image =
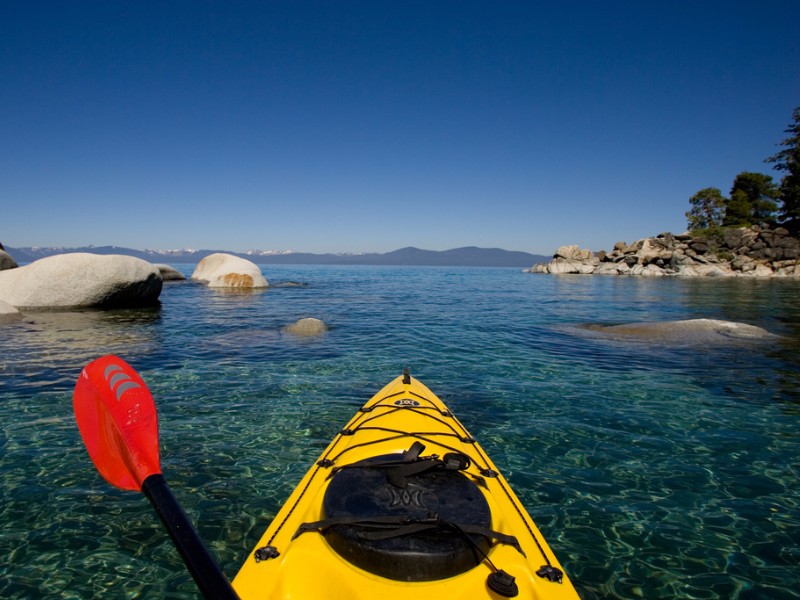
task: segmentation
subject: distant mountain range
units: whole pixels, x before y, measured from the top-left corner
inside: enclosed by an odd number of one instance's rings
[[[139,250],[114,246],[89,246],[76,248],[34,247],[14,248],[7,247],[6,251],[19,263],[27,263],[47,256],[73,252],[88,252],[98,254],[120,254],[133,256],[157,263],[196,263],[206,256],[216,252],[224,252],[245,258],[257,264],[300,264],[347,265],[424,266],[530,267],[536,263],[546,262],[552,257],[517,251],[511,251],[495,248],[465,247],[442,251],[434,251],[408,247],[386,253],[330,254],[297,253],[289,251],[265,251],[255,250],[239,253],[220,250],[195,250],[191,249],[173,250]]]

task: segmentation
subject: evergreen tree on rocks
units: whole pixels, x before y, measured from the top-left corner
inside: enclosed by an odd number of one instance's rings
[[[691,210],[685,213],[688,223],[689,231],[706,230],[717,228],[721,225],[725,210],[727,200],[723,197],[721,191],[717,188],[712,187],[702,189],[690,198]]]
[[[775,168],[785,173],[780,184],[780,200],[782,204],[780,211],[780,215],[785,225],[795,232],[800,231],[800,106],[793,110],[793,121],[785,131],[790,136],[779,144],[785,148],[765,161],[774,164]]]
[[[723,226],[747,226],[764,223],[773,224],[778,206],[776,202],[780,193],[771,176],[759,173],[749,172],[742,172],[735,178],[726,208]]]

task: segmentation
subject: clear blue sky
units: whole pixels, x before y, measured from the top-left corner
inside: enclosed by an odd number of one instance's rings
[[[702,187],[717,186],[727,193],[736,174],[744,170],[775,174],[763,160],[776,151],[800,98],[800,3],[796,0],[642,2],[427,1],[221,2],[48,2],[6,0],[0,4],[0,242],[8,246],[118,245],[139,248],[288,249],[313,252],[388,251],[410,245],[437,250],[473,245],[551,254],[558,245],[573,243],[596,250],[669,230],[684,231],[688,198]]]

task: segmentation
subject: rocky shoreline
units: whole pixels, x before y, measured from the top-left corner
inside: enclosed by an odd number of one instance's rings
[[[723,230],[720,239],[714,241],[688,233],[680,234],[664,233],[652,238],[644,238],[629,245],[619,241],[611,252],[604,251],[594,252],[572,245],[560,247],[549,262],[534,265],[529,269],[530,273],[646,276],[800,278],[800,240],[783,227],[754,226],[747,228],[734,228]]]

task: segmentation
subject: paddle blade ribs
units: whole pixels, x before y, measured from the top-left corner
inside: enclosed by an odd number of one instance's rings
[[[112,485],[126,490],[141,491],[143,482],[149,475],[161,473],[158,440],[158,421],[154,400],[144,381],[132,367],[119,357],[108,355],[90,362],[83,370],[77,381],[73,395],[73,406],[79,429],[89,454],[100,474]]]

